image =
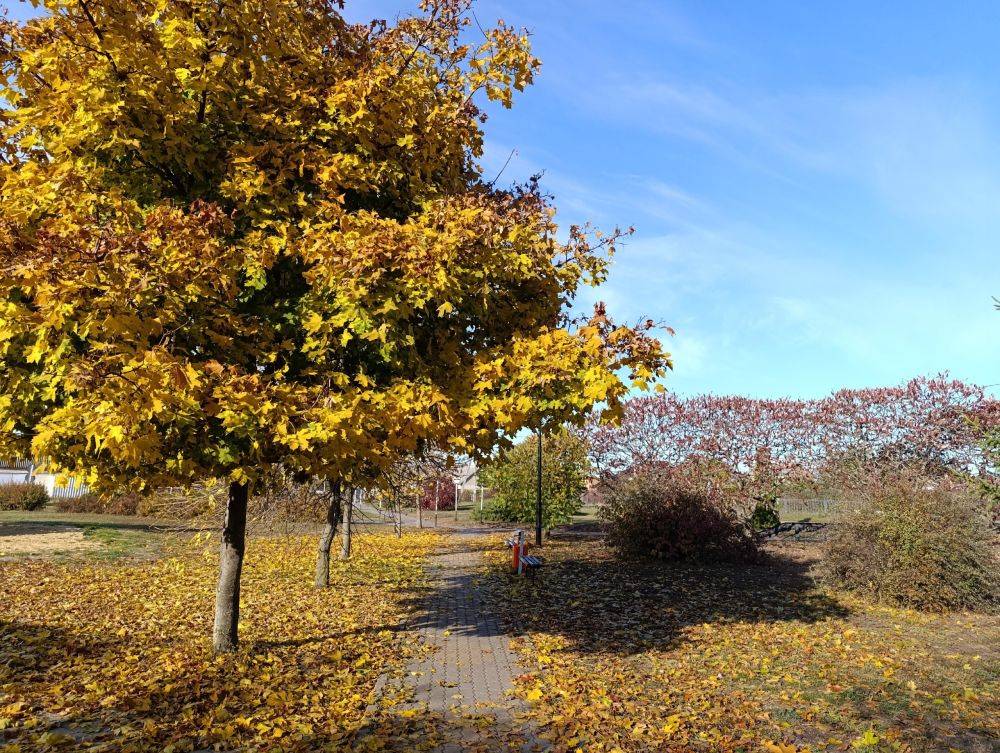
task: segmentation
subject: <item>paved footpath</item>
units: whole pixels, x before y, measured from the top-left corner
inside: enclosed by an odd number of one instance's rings
[[[546,749],[518,717],[525,711],[524,705],[510,694],[515,676],[524,672],[509,645],[510,636],[504,632],[496,614],[491,611],[479,581],[482,576],[482,553],[474,546],[480,535],[466,531],[452,535],[444,551],[430,559],[431,588],[407,628],[416,631],[430,650],[410,665],[401,681],[402,687],[412,698],[399,709],[419,713],[423,722],[434,728],[433,740],[428,749],[448,753],[475,749],[529,751]]]

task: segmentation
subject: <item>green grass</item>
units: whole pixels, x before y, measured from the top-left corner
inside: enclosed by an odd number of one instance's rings
[[[597,505],[583,505],[578,513],[573,518],[573,523],[588,522],[593,522],[599,520]]]
[[[90,555],[100,559],[115,560],[132,556],[149,547],[153,542],[156,534],[106,525],[89,525],[84,527],[83,533],[84,537],[99,542],[103,547]]]
[[[61,529],[71,527],[81,529],[84,538],[101,545],[92,549],[71,552],[47,551],[45,556],[61,559],[68,556],[107,561],[115,561],[127,558],[153,556],[167,539],[179,533],[189,534],[193,530],[190,525],[182,522],[135,516],[60,512],[51,506],[39,511],[0,511],[0,528],[22,524],[30,526],[32,533],[44,532],[46,528]]]

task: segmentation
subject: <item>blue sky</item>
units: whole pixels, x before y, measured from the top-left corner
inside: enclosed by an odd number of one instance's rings
[[[494,113],[488,125],[487,168],[496,169],[517,149],[504,177],[519,179],[544,169],[544,184],[556,197],[562,223],[591,220],[601,226],[634,225],[638,232],[618,256],[609,282],[597,293],[620,318],[650,315],[673,325],[676,367],[667,384],[681,393],[715,392],[771,396],[818,396],[838,387],[889,384],[941,370],[984,384],[1000,383],[1000,317],[991,298],[1000,294],[1000,50],[996,42],[1000,5],[990,2],[939,3],[653,2],[586,0],[496,2],[480,0],[475,11],[484,25],[498,18],[530,28],[543,68],[537,83],[509,112]],[[393,17],[407,2],[355,2],[353,13]]]
[[[1000,294],[1000,59],[1000,4],[992,2],[841,2],[833,4],[770,1],[654,2],[587,0],[479,0],[475,12],[484,26],[499,18],[530,29],[543,66],[538,82],[508,111],[494,111],[487,127],[486,173],[493,175],[516,149],[503,179],[516,180],[544,170],[544,186],[555,195],[561,223],[591,221],[602,227],[634,225],[638,231],[618,256],[609,282],[594,294],[620,319],[650,316],[674,326],[675,371],[666,383],[680,393],[737,393],[758,396],[818,396],[836,388],[898,383],[912,376],[948,370],[957,377],[988,385],[1000,384],[1000,317],[991,298]],[[348,0],[350,17],[393,17],[416,1]]]

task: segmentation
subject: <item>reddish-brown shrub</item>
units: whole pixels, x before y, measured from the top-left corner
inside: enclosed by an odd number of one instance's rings
[[[56,499],[55,504],[57,509],[61,512],[75,513],[100,514],[137,515],[141,497],[137,494],[129,493],[103,498],[96,494],[91,493],[76,497],[64,497]]]
[[[610,484],[601,513],[608,526],[609,543],[623,553],[669,560],[733,561],[750,561],[758,556],[757,542],[752,532],[727,502],[718,486],[673,474],[647,471],[620,478]]]
[[[28,483],[17,483],[0,485],[0,510],[19,510],[30,511],[42,508],[49,502],[49,497],[45,487],[38,484]]]
[[[443,475],[428,480],[423,483],[420,501],[421,507],[426,510],[454,510],[456,501],[456,483],[448,476]],[[435,507],[435,496],[437,503]]]

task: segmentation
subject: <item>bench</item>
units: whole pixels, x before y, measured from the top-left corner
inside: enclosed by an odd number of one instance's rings
[[[526,544],[523,530],[517,530],[512,535],[505,543],[507,547],[516,550],[517,559],[513,564],[517,574],[528,574],[533,576],[543,563],[542,558],[526,554]]]
[[[520,557],[520,563],[526,572],[530,575],[534,575],[535,571],[542,566],[543,562],[541,558],[530,555],[524,555]]]

